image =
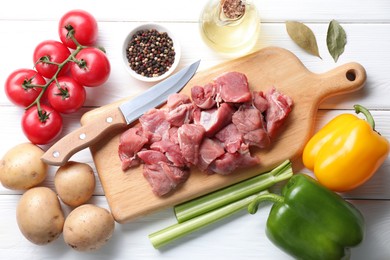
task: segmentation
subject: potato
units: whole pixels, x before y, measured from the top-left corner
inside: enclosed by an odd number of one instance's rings
[[[31,242],[38,245],[45,245],[57,239],[62,232],[64,223],[64,215],[58,198],[54,191],[46,187],[36,187],[31,189],[30,189],[23,194],[18,204],[16,213],[17,223],[23,235]]]
[[[87,202],[93,194],[95,187],[95,178],[93,170],[88,164],[70,161],[66,164],[58,169],[55,176],[54,181],[55,187],[58,194],[61,200],[66,204],[73,207],[76,207]]]
[[[24,190],[36,186],[44,181],[47,175],[48,165],[42,162],[40,158],[44,153],[42,149],[31,143],[22,143],[10,149],[4,156],[0,164],[0,180],[3,186],[10,189],[19,190]]]
[[[65,242],[74,249],[78,251],[90,251],[100,249],[110,239],[114,231],[115,226],[115,222],[109,211],[103,208],[90,204],[84,204],[74,209],[68,216],[65,221],[63,234]]]

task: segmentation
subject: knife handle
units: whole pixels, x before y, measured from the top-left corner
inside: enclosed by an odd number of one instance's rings
[[[42,161],[48,164],[59,166],[64,165],[69,159],[73,155],[79,151],[91,145],[99,140],[110,131],[119,128],[127,126],[126,121],[118,107],[99,113],[94,119],[84,126],[79,128],[65,136],[54,144],[45,152],[41,158]]]

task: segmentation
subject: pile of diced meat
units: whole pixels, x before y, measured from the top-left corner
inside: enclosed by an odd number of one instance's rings
[[[204,86],[193,86],[191,90],[191,98],[184,94],[173,94],[168,98],[166,107],[159,109],[152,109],[139,118],[140,124],[125,131],[120,138],[119,153],[123,170],[143,164],[143,175],[150,184],[154,193],[159,197],[169,193],[188,179],[190,172],[190,167],[196,167],[208,174],[216,173],[226,175],[232,173],[235,169],[253,166],[259,163],[259,159],[251,154],[250,147],[267,148],[292,109],[293,102],[291,98],[279,92],[273,86],[266,93],[253,91],[251,93],[246,75],[238,72],[226,72]]]

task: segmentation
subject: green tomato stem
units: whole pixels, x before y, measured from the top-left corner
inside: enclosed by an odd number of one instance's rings
[[[81,45],[74,36],[75,32],[74,28],[70,25],[67,27],[66,28],[68,31],[67,37],[71,39],[75,44],[77,47],[81,46]]]
[[[24,85],[24,86],[28,88],[32,88],[37,87],[42,88],[42,90],[35,100],[28,106],[24,109],[27,110],[33,106],[36,105],[38,106],[38,111],[40,114],[41,110],[40,105],[40,101],[45,92],[47,88],[53,81],[57,81],[58,76],[64,66],[69,62],[78,62],[78,61],[75,57],[82,49],[87,48],[87,46],[83,46],[79,44],[72,34],[71,39],[73,40],[77,47],[63,62],[59,64],[57,63],[51,62],[45,59],[39,60],[34,64],[36,64],[39,62],[56,65],[58,66],[57,70],[51,79],[48,80],[45,85],[36,85],[28,83]]]

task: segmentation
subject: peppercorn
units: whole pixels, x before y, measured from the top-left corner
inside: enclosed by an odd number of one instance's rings
[[[173,45],[173,41],[166,32],[160,32],[155,29],[138,30],[130,39],[126,52],[126,56],[130,67],[137,73],[146,77],[156,77],[161,75],[168,71],[173,64],[175,59],[175,50]]]

